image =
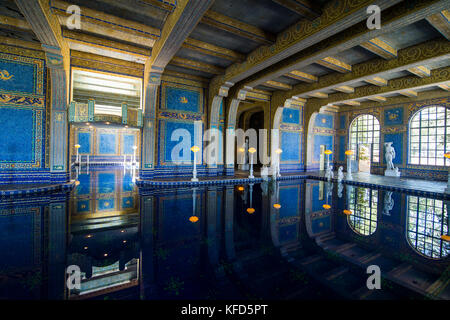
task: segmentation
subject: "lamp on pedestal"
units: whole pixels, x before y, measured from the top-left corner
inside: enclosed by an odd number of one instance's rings
[[[352,150],[348,150],[344,153],[348,156],[347,159],[347,179],[352,179],[351,164],[351,156],[353,155],[353,151]]]
[[[275,151],[276,155],[277,153],[277,157],[276,174],[276,178],[277,178],[281,177],[280,170],[280,162],[281,154],[283,151],[282,149],[278,148]]]
[[[79,166],[80,163],[79,158],[79,147],[80,149],[81,145],[77,144],[74,146],[76,150],[76,158],[75,165],[78,166]]]
[[[136,154],[137,146],[135,145],[132,147],[133,151],[133,158],[132,165],[135,166],[136,164]]]
[[[324,152],[327,156],[327,171],[330,166],[330,156],[333,152],[330,150],[325,150]]]
[[[248,151],[250,154],[250,173],[249,178],[252,179],[254,178],[253,173],[253,155],[256,151],[256,149],[252,147]]]
[[[201,149],[197,146],[194,146],[190,149],[193,153],[194,151],[194,161],[193,174],[193,178],[190,180],[193,182],[198,182],[197,174],[196,163],[196,153]]]

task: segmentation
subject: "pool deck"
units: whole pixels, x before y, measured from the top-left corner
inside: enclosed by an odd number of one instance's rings
[[[450,200],[450,194],[445,193],[447,183],[440,181],[431,181],[411,178],[395,177],[389,177],[378,175],[373,175],[362,173],[353,173],[353,179],[347,180],[344,175],[343,183],[362,187],[375,188],[391,191],[398,191],[416,193],[420,195],[439,196]],[[255,179],[249,179],[247,175],[241,172],[237,172],[234,176],[200,177],[198,182],[194,182],[190,181],[190,177],[185,177],[164,179],[144,180],[138,180],[136,184],[140,187],[162,187],[193,186],[220,185],[244,183],[258,183],[263,181],[259,173],[255,173]],[[295,174],[283,174],[278,180],[310,179],[319,180],[326,180],[325,172],[306,172]],[[337,178],[331,180],[337,183]],[[337,177],[337,171],[333,175]]]
[[[0,185],[0,196],[1,198],[13,196],[20,196],[29,195],[59,191],[70,191],[74,188],[75,184],[75,180],[66,183],[60,184],[8,184]]]
[[[446,194],[445,190],[447,186],[447,182],[437,181],[432,181],[420,179],[397,177],[390,177],[379,175],[375,175],[364,173],[352,173],[353,178],[350,180],[346,180],[346,175],[344,172],[344,178],[341,182],[348,184],[358,186],[383,189],[390,191],[412,192],[420,194],[434,196],[438,195],[442,197],[450,199],[450,194]],[[326,180],[325,172],[308,172],[308,179],[315,179]],[[337,182],[337,172],[334,172],[334,177],[333,182]]]

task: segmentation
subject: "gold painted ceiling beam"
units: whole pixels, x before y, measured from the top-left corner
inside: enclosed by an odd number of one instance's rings
[[[336,87],[335,90],[340,92],[347,93],[352,93],[354,92],[354,88],[349,86],[339,86],[341,87]]]
[[[87,35],[83,35],[82,40],[78,40],[70,37],[72,32],[67,30],[63,30],[63,35],[67,41],[70,49],[94,54],[112,58],[144,64],[151,53],[151,50],[125,45],[122,43],[94,37]]]
[[[176,6],[176,1],[169,1],[151,0],[139,0],[150,5],[158,8],[165,11],[172,12]],[[171,3],[166,3],[169,2]]]
[[[316,91],[331,90],[338,86],[347,85],[352,86],[353,83],[364,81],[369,78],[380,77],[387,73],[404,71],[410,68],[424,64],[450,59],[450,42],[444,39],[438,39],[429,41],[403,49],[399,50],[397,59],[387,60],[379,58],[357,64],[352,66],[353,72],[345,74],[334,73],[319,77],[318,82],[309,84],[302,83],[293,86],[293,90],[285,94],[289,97],[292,96],[302,96]]]
[[[380,86],[385,86],[389,83],[388,82],[387,80],[377,76],[378,77],[369,78],[371,79],[366,79],[365,82],[366,82],[373,85]]]
[[[366,99],[377,96],[389,94],[400,94],[400,92],[407,90],[419,91],[425,88],[434,87],[445,84],[449,84],[448,75],[450,72],[450,66],[432,70],[431,77],[419,78],[412,75],[410,76],[390,80],[388,85],[383,87],[375,86],[364,86],[355,88],[355,92],[351,94],[339,93],[330,94],[328,98],[322,101],[312,103],[312,107],[314,104],[317,108],[321,105],[341,103],[344,101]]]
[[[224,72],[224,69],[210,64],[189,59],[178,57],[173,57],[173,59],[169,62],[170,64],[190,69],[198,71],[200,71],[212,74],[220,74]]]
[[[350,106],[360,106],[361,104],[361,102],[352,100],[347,101],[343,102],[343,104]]]
[[[315,93],[308,94],[308,96],[321,99],[325,99],[328,98],[328,94],[326,93],[319,92],[315,92]]]
[[[0,25],[10,28],[27,31],[31,31],[32,29],[30,25],[26,20],[14,18],[12,17],[0,15]]]
[[[245,59],[245,55],[239,53],[230,49],[224,48],[211,44],[191,38],[187,38],[185,42],[183,43],[182,47],[199,52],[200,53],[231,61],[242,61]]]
[[[314,20],[320,16],[320,11],[317,7],[313,5],[312,1],[302,0],[273,0],[273,1],[286,8],[300,15],[305,17],[310,20]]]
[[[439,88],[446,91],[450,91],[450,84],[446,83],[448,84],[442,84],[438,85]]]
[[[445,10],[443,11],[435,14],[431,16],[426,19],[429,23],[445,37],[449,40],[450,40],[450,10]]]
[[[12,38],[8,37],[0,36],[0,43],[7,45],[37,50],[42,50],[42,47],[40,43],[36,42],[20,40],[21,39]]]
[[[397,57],[397,49],[394,48],[390,45],[382,40],[378,38],[374,38],[367,42],[361,44],[361,48],[362,47],[371,52],[385,59],[392,59]]]
[[[148,38],[155,40],[159,38],[161,34],[160,30],[134,21],[123,19],[113,15],[108,14],[85,7],[81,7],[81,28],[85,31],[93,32],[93,27],[86,31],[86,24],[92,25],[105,27],[126,33]],[[66,18],[70,16],[66,11],[71,4],[71,3],[58,0],[53,0],[51,3],[53,12],[59,16]],[[61,24],[65,25],[67,19],[63,19]],[[102,34],[108,36],[110,34]]]
[[[159,37],[160,31],[153,28],[146,30],[147,26],[138,24],[135,22],[109,15],[105,15],[101,12],[83,7],[81,7],[81,12],[88,12],[94,17],[99,17],[100,21],[93,19],[82,20],[82,31],[91,33],[103,36],[107,35],[109,37],[117,40],[129,42],[139,46],[143,46],[151,48]],[[208,55],[213,56],[231,61],[241,61],[246,58],[244,55],[234,51],[197,40],[189,38],[183,43],[183,47]],[[59,21],[62,27],[66,27],[66,22],[67,16],[65,10],[69,4],[61,1],[53,1],[53,12],[58,15]],[[118,27],[118,23],[125,26],[133,25],[137,32],[128,32],[128,29]],[[158,37],[147,37],[144,32],[151,32],[158,33]],[[81,38],[82,33],[79,33]]]
[[[347,64],[344,62],[332,57],[327,57],[317,61],[316,63],[329,69],[343,73],[351,72],[352,68],[352,66]]]
[[[263,85],[271,88],[282,90],[291,90],[292,88],[292,86],[288,84],[283,83],[276,81],[268,81],[263,84]]]
[[[418,95],[417,91],[411,90],[407,90],[399,92],[399,94],[404,96],[413,98],[418,96]]]
[[[255,100],[264,101],[270,101],[271,99],[272,92],[264,90],[254,89],[250,91],[248,91],[246,96],[246,100],[250,100],[255,101]]]
[[[387,98],[382,96],[371,96],[373,97],[370,97],[367,99],[375,102],[386,102],[387,100]]]
[[[335,55],[382,35],[390,33],[426,18],[431,14],[439,12],[448,7],[448,0],[426,0],[422,2],[417,2],[415,6],[411,6],[406,0],[389,9],[383,10],[383,27],[378,30],[368,30],[365,19],[356,26],[336,35],[336,29],[330,32],[325,40],[314,42],[315,36],[313,31],[298,35],[290,41],[279,43],[279,49],[275,44],[267,50],[257,49],[249,55],[253,60],[247,59],[244,65],[233,65],[227,68],[225,77],[214,79],[212,85],[216,86],[216,82],[230,81],[235,82],[248,78],[242,82],[242,87],[247,86],[254,87],[268,80],[272,80],[284,75],[293,70],[300,70],[324,58]],[[290,51],[291,42],[298,42],[291,47],[296,47],[308,40],[309,44],[296,51],[289,57],[284,56],[281,62],[276,59],[281,52]],[[331,8],[324,7],[324,16]],[[277,36],[279,40],[283,39],[283,33]],[[303,20],[298,24],[307,24],[307,20]],[[294,91],[297,86],[302,86],[303,84],[294,85]],[[339,77],[342,75],[334,74],[333,76]],[[361,73],[369,74],[368,70]],[[345,18],[339,18],[342,22]],[[315,27],[310,30],[317,30]],[[328,4],[333,5],[333,1]]]
[[[102,38],[79,32],[66,29],[63,29],[63,37],[69,41],[78,42],[82,42],[87,44],[91,44],[95,46],[100,46],[109,48],[113,50],[116,49],[125,52],[130,53],[137,54],[141,56],[150,56],[152,49],[139,47],[108,39]]]
[[[424,66],[418,66],[416,67],[407,69],[407,71],[419,77],[429,77],[431,73],[431,70],[428,68]]]
[[[264,31],[256,27],[237,20],[213,11],[209,9],[201,20],[202,24],[203,23],[213,27],[233,34],[259,43],[269,45],[275,42],[275,36]]]
[[[161,36],[156,42],[152,50],[152,54],[146,64],[146,74],[151,71],[156,71],[161,72],[173,58],[189,35],[196,26],[204,14],[209,8],[213,1],[214,0],[178,0],[176,8],[167,18],[161,31]],[[196,66],[203,66],[197,63]],[[184,58],[182,61],[187,62]],[[208,67],[208,69],[214,69],[209,67]]]
[[[313,75],[302,72],[297,70],[294,70],[284,75],[286,77],[292,78],[293,79],[302,81],[310,83],[316,82],[318,81],[318,77]]]

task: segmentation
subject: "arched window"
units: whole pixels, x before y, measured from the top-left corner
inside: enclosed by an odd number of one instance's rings
[[[412,196],[408,196],[407,205],[407,239],[411,246],[418,252],[430,258],[436,259],[440,259],[449,255],[450,251],[450,243],[441,239],[441,236],[448,234],[448,214],[446,206],[443,200]]]
[[[371,235],[376,231],[377,225],[378,199],[378,191],[366,188],[352,188],[349,195],[349,210],[353,213],[348,216],[348,222],[350,226],[356,233],[367,236]]]
[[[360,144],[365,144],[372,145],[372,162],[379,162],[380,152],[380,126],[379,122],[376,117],[368,114],[356,117],[351,124],[350,128],[349,143],[350,148],[356,156],[359,143]]]
[[[433,106],[422,109],[415,114],[411,119],[409,126],[409,163],[418,165],[449,166],[450,162],[444,158],[444,154],[450,150],[450,139],[447,139],[447,134],[450,134],[450,110],[446,110],[446,108]]]

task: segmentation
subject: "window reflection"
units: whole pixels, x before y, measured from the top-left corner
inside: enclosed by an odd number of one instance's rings
[[[449,243],[442,240],[441,236],[448,233],[448,215],[447,208],[443,200],[412,196],[408,196],[407,206],[408,210],[407,221],[407,237],[410,244],[416,251],[430,258],[437,259],[446,257],[449,253],[450,248]]]
[[[348,216],[348,222],[351,227],[356,233],[367,236],[372,234],[376,231],[377,225],[378,195],[378,191],[365,188],[352,188],[348,196],[349,202],[349,208],[352,214]]]

